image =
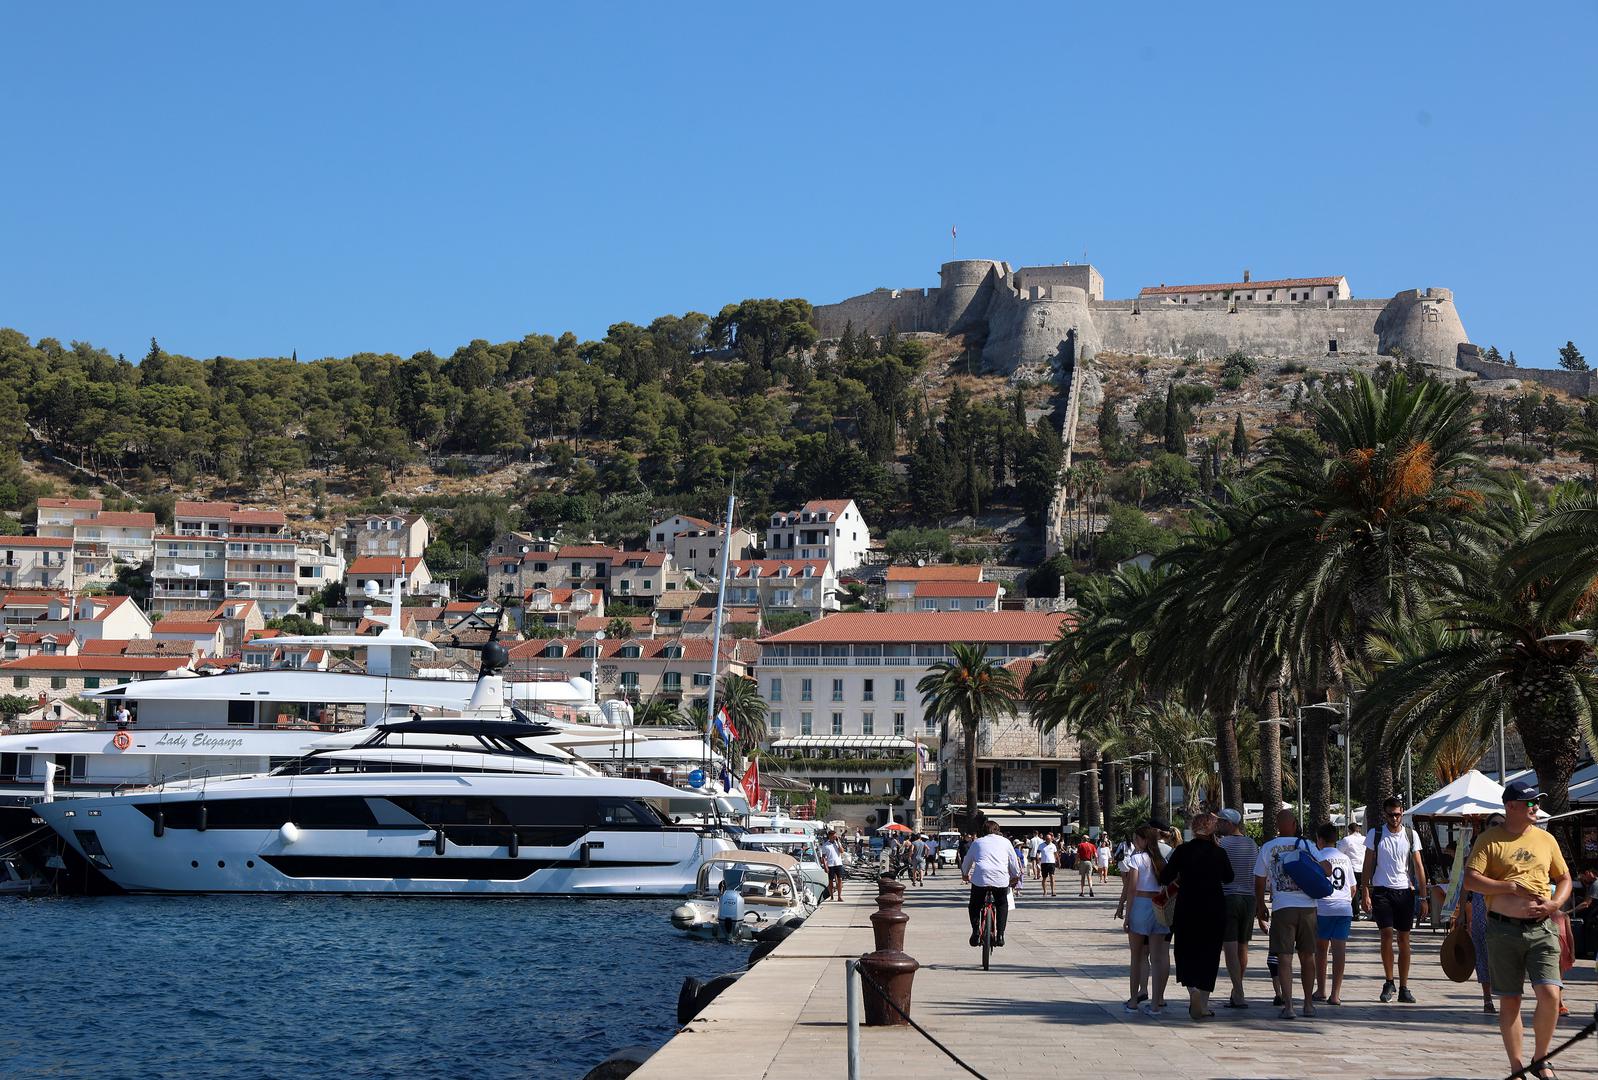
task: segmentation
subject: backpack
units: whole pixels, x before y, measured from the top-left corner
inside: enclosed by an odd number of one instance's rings
[[[1331,880],[1322,867],[1305,839],[1299,836],[1297,846],[1291,851],[1280,856],[1280,863],[1283,869],[1305,895],[1317,900],[1330,896],[1334,890]]]

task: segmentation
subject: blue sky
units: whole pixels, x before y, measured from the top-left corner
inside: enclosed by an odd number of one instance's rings
[[[601,336],[609,324],[773,294],[828,302],[877,286],[931,286],[958,223],[961,255],[1030,263],[1088,259],[1103,271],[1108,296],[1132,296],[1142,284],[1342,273],[1361,297],[1428,285],[1451,286],[1471,338],[1547,367],[1568,337],[1598,362],[1598,315],[1584,291],[1594,249],[1598,9],[1589,2],[1525,7],[1385,3],[1224,8],[1201,5],[607,5],[299,3],[13,4],[0,9],[6,64],[0,114],[11,161],[0,173],[0,325],[140,356],[153,334],[169,349],[195,356],[444,352],[472,338],[508,340],[533,331]]]

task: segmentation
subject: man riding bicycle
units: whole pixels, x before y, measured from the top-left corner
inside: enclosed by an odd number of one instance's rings
[[[991,889],[997,917],[997,932],[993,945],[1003,947],[1009,904],[1009,890],[1021,883],[1023,870],[1014,847],[1000,832],[997,821],[988,821],[985,834],[971,844],[961,863],[962,879],[970,884],[969,913],[972,932],[969,944],[974,947],[980,945],[979,926],[986,895]]]

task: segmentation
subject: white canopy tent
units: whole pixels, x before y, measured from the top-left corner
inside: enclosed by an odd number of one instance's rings
[[[1433,817],[1456,818],[1480,816],[1501,812],[1503,808],[1503,786],[1475,769],[1471,770],[1410,808],[1405,816],[1412,824],[1415,817]]]

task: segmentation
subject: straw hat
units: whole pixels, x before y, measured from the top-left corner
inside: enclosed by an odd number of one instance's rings
[[[1440,945],[1440,962],[1443,970],[1449,979],[1455,982],[1466,982],[1475,975],[1475,948],[1470,936],[1461,923],[1456,921]]]

